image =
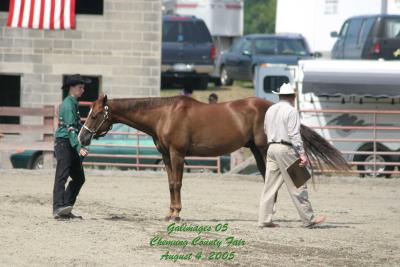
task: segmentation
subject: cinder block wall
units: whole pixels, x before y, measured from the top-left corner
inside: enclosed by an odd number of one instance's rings
[[[104,15],[77,15],[77,26],[76,30],[54,31],[6,28],[6,23],[8,12],[0,12],[0,74],[21,74],[21,106],[29,107],[58,104],[61,100],[61,91],[62,75],[77,73],[101,76],[101,85],[100,92],[106,92],[111,98],[122,97],[159,96],[160,92],[161,31],[161,0],[104,0]]]

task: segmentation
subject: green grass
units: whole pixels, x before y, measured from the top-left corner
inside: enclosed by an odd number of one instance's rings
[[[194,90],[192,97],[197,100],[203,102],[208,103],[208,96],[212,93],[218,94],[219,102],[225,102],[233,100],[241,99],[249,97],[254,96],[254,90],[251,82],[235,82],[233,86],[222,87],[215,87],[213,83],[209,83],[207,90]],[[182,91],[181,89],[162,89],[161,92],[161,96],[165,97],[168,96],[173,96],[180,95]]]

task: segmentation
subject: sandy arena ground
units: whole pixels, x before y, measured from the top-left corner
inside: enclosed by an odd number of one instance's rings
[[[189,243],[199,234],[191,232],[178,232],[168,235],[166,230],[169,223],[162,220],[169,205],[169,194],[165,173],[108,171],[86,171],[87,181],[76,204],[76,212],[84,216],[84,220],[56,221],[51,217],[51,205],[53,173],[49,171],[27,171],[9,170],[0,172],[0,266],[179,266],[183,265],[214,266],[400,266],[400,179],[372,179],[320,177],[315,190],[310,190],[310,198],[317,213],[327,215],[327,224],[316,229],[301,229],[297,213],[288,196],[285,188],[281,189],[278,201],[278,210],[274,217],[282,227],[275,229],[259,229],[256,225],[259,197],[262,184],[260,176],[228,176],[209,174],[186,174],[184,179],[182,223],[215,227],[220,223],[229,223],[227,232],[213,231],[199,235],[203,238],[222,240],[222,247],[194,246]],[[158,234],[167,239],[177,239],[189,241],[188,247],[166,246],[150,246],[150,240]],[[200,251],[203,256],[209,256],[212,251],[221,252],[234,252],[234,260],[210,260],[193,258]],[[192,254],[192,260],[160,260],[161,256],[168,251],[172,254]],[[226,247],[225,238],[230,236],[244,240],[246,244],[235,247]]]

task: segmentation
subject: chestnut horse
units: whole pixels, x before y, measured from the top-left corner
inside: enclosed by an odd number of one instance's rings
[[[181,190],[185,156],[218,156],[230,153],[242,147],[249,147],[256,160],[258,169],[264,178],[266,166],[267,139],[264,129],[264,119],[266,111],[274,103],[258,98],[252,97],[240,100],[216,104],[207,104],[199,102],[189,97],[181,96],[158,98],[113,99],[107,100],[107,96],[101,95],[92,105],[87,119],[78,136],[79,142],[85,146],[89,145],[92,138],[97,138],[105,135],[114,123],[123,123],[146,133],[152,137],[157,149],[161,153],[168,175],[170,195],[170,210],[166,220],[180,220],[179,214],[182,208],[181,199]],[[347,169],[347,164],[338,151],[331,146],[328,142],[309,128],[302,126],[301,131],[307,155],[313,159],[321,160],[336,169]]]

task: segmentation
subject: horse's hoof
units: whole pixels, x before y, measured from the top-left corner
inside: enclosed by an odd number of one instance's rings
[[[171,216],[170,221],[179,222],[181,219],[179,216]]]

